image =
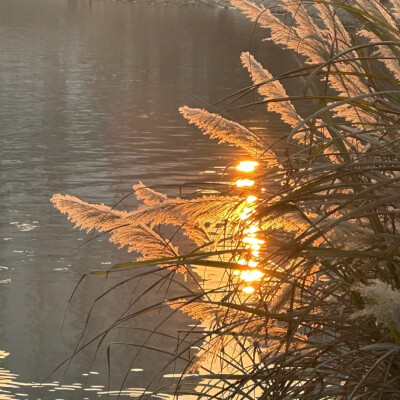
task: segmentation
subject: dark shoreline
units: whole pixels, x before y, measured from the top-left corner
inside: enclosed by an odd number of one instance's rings
[[[128,3],[146,4],[168,6],[183,6],[202,7],[206,6],[207,7],[230,8],[235,8],[231,4],[229,0],[118,0]],[[268,0],[254,0],[255,3],[260,4],[265,4]]]

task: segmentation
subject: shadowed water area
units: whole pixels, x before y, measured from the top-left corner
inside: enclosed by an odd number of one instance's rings
[[[249,49],[252,26],[238,11],[212,8],[172,7],[99,1],[51,0],[1,0],[0,8],[0,182],[0,399],[68,399],[105,397],[108,383],[106,349],[109,342],[143,343],[148,335],[171,311],[165,310],[141,317],[128,327],[116,330],[100,349],[95,359],[96,344],[90,346],[74,358],[67,371],[63,368],[50,377],[41,388],[32,387],[32,383],[41,383],[52,370],[72,353],[85,324],[85,319],[94,299],[113,284],[116,279],[92,276],[86,279],[76,292],[67,311],[68,299],[83,273],[96,269],[105,269],[118,262],[130,260],[134,257],[110,244],[104,235],[82,245],[88,236],[73,229],[72,225],[51,206],[49,199],[55,193],[71,194],[89,202],[113,205],[130,192],[132,185],[141,180],[148,185],[158,187],[172,185],[167,191],[178,196],[177,184],[195,180],[219,180],[224,168],[241,155],[230,146],[218,146],[204,138],[179,115],[178,107],[185,104],[213,109],[209,104],[249,84],[248,73],[241,68],[239,57],[241,52]],[[113,345],[111,349],[111,390],[123,389],[125,395],[147,386],[171,356],[144,349],[135,360],[135,346]],[[86,332],[87,339],[105,328],[158,277],[152,276],[130,283],[96,305]],[[182,292],[177,284],[168,288],[164,286],[140,298],[134,309],[140,309],[167,296],[173,297]],[[195,323],[178,311],[159,328],[171,336]],[[273,72],[283,72],[275,49],[267,44],[252,45],[253,52],[267,58]],[[176,340],[155,334],[147,344],[171,352],[175,350]],[[273,117],[267,124],[270,134],[279,133],[280,124]],[[128,210],[138,205],[133,198],[127,198],[118,208]],[[178,373],[184,363],[172,364],[165,373]],[[251,114],[242,113],[249,126],[258,127]],[[259,31],[253,43],[259,43]]]

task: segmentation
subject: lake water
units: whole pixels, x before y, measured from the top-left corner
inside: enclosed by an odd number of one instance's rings
[[[251,46],[254,53],[269,59],[272,70],[281,71],[275,48],[259,42],[260,31],[250,45],[252,26],[238,11],[228,9],[177,7],[81,0],[1,0],[0,7],[0,310],[0,399],[70,399],[107,397],[104,393],[108,384],[106,346],[102,346],[94,360],[96,346],[92,345],[74,358],[67,371],[63,368],[52,375],[41,388],[32,387],[32,383],[39,383],[73,352],[93,300],[115,281],[98,277],[87,278],[76,293],[66,313],[69,296],[84,272],[132,259],[127,252],[116,249],[103,236],[80,247],[86,238],[84,233],[73,230],[71,224],[53,208],[49,201],[53,193],[71,194],[90,202],[114,204],[131,191],[131,186],[140,180],[149,185],[170,186],[169,191],[178,195],[177,184],[197,180],[218,180],[223,167],[234,161],[239,155],[228,146],[215,146],[185,122],[178,112],[178,107],[185,104],[210,108],[210,104],[249,84],[248,74],[240,66],[239,55]],[[135,388],[144,388],[152,381],[169,356],[145,350],[135,359],[136,347],[114,345],[111,354],[111,390],[124,389],[127,395]],[[88,337],[105,328],[131,300],[132,286],[128,286],[99,303],[95,308],[87,331]],[[135,321],[135,329],[119,329],[107,341],[142,343],[150,330],[171,312],[165,310],[150,317],[145,316]],[[194,323],[188,317],[177,313],[162,326],[163,331],[172,335]],[[175,340],[157,336],[148,341],[148,345],[174,351]],[[165,287],[139,300],[138,309],[165,296]],[[155,276],[142,279],[135,293],[155,281]],[[273,134],[279,131],[279,124],[273,117],[267,126]],[[120,204],[124,210],[137,205],[131,198]],[[179,372],[182,364],[170,367],[169,372]],[[171,287],[171,296],[179,290]],[[249,125],[251,116],[245,113]]]

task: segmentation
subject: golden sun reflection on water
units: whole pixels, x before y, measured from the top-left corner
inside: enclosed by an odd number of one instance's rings
[[[249,187],[253,186],[255,182],[253,180],[247,179],[240,179],[236,181],[236,186],[239,187]]]
[[[237,170],[243,172],[253,172],[258,165],[259,165],[258,162],[254,161],[241,161],[236,167]]]
[[[256,259],[259,255],[260,250],[265,241],[257,237],[259,230],[257,223],[249,223],[243,231],[244,237],[242,238],[242,242],[245,246],[246,249],[251,251],[252,258],[248,259],[240,259],[236,262],[241,265],[247,266],[251,269],[242,271],[235,271],[233,274],[239,276],[242,281],[247,284],[242,288],[242,292],[248,294],[252,294],[256,289],[248,283],[259,282],[265,274],[258,269],[256,269],[259,263]],[[244,221],[248,220],[250,216],[254,213],[254,206],[250,206],[258,199],[255,195],[249,195],[246,200],[246,205],[240,215],[240,219]],[[241,161],[236,167],[237,170],[242,172],[249,173],[254,171],[258,165],[258,162],[254,161]],[[237,187],[252,187],[255,182],[250,179],[245,178],[243,179],[238,179],[235,183]]]
[[[0,400],[11,400],[18,399],[11,392],[12,389],[17,389],[21,387],[27,385],[16,381],[18,374],[14,374],[4,368],[0,367]],[[6,352],[1,350],[0,351],[0,360],[5,358],[10,354]]]

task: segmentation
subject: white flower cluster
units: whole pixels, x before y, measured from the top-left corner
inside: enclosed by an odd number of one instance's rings
[[[355,318],[361,316],[374,316],[378,322],[383,324],[388,327],[395,327],[400,330],[400,291],[392,289],[390,285],[379,280],[373,280],[369,285],[359,284],[355,286],[355,290],[361,294],[368,304],[364,309],[352,315]]]

